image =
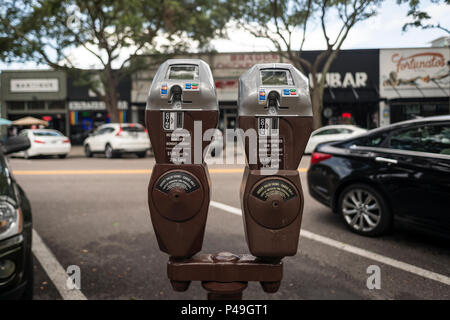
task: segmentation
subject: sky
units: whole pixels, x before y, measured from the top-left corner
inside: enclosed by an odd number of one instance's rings
[[[435,29],[423,30],[411,27],[407,32],[402,32],[402,26],[409,20],[406,16],[408,5],[399,6],[395,0],[386,0],[380,8],[377,16],[358,23],[350,32],[341,49],[389,48],[418,47],[429,47],[431,41],[439,37],[448,35],[443,31]],[[275,49],[270,41],[256,38],[241,29],[230,27],[228,39],[217,39],[212,41],[212,46],[219,52],[237,52],[270,51]],[[440,22],[446,26],[450,16],[450,6],[443,4],[437,5],[425,0],[421,9],[430,14],[434,22]],[[313,25],[304,46],[305,50],[319,50],[324,49],[324,40],[321,30]],[[85,68],[99,67],[84,48],[77,48],[70,55],[76,59],[78,67]],[[11,69],[32,69],[37,68],[42,69],[49,68],[43,65],[38,66],[34,63],[21,63],[7,64],[0,62],[0,70]],[[338,30],[338,21],[331,16],[328,23],[330,30]],[[123,52],[122,56],[125,60],[129,52]]]

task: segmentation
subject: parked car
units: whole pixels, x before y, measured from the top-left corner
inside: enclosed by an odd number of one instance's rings
[[[347,139],[367,132],[367,130],[356,126],[350,125],[331,125],[322,127],[312,132],[309,140],[305,149],[305,154],[311,154],[315,148],[318,144],[328,142],[339,141]]]
[[[12,156],[23,157],[26,159],[33,157],[40,156],[56,155],[60,158],[66,158],[71,149],[71,143],[69,138],[65,136],[60,132],[56,130],[50,129],[26,129],[21,131],[19,135],[27,137],[30,141],[31,145],[30,148],[24,151],[16,153]]]
[[[87,157],[91,157],[96,153],[103,153],[107,159],[126,153],[134,153],[139,157],[145,157],[150,147],[150,140],[146,129],[141,124],[133,123],[125,123],[121,124],[116,123],[106,124],[101,126],[83,142],[85,154]]]
[[[381,235],[390,229],[394,221],[407,224],[421,230],[446,237],[450,236],[450,116],[439,116],[408,121],[373,130],[362,136],[339,142],[319,145],[311,157],[311,164],[307,174],[308,185],[311,196],[341,215],[346,225],[353,231],[360,234],[372,236]]]
[[[32,219],[30,203],[24,191],[15,180],[9,168],[5,155],[24,150],[30,147],[30,143],[27,137],[23,136],[17,136],[7,140],[5,144],[0,146],[0,300],[9,299],[32,299],[33,293],[33,262],[31,249],[32,237]]]

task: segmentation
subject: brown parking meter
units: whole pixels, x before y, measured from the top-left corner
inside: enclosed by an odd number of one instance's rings
[[[269,261],[276,261],[285,256],[295,255],[297,251],[304,201],[298,168],[312,129],[312,110],[307,79],[291,64],[257,64],[240,77],[239,83],[238,122],[242,131],[254,130],[258,142],[253,144],[248,139],[244,142],[247,162],[241,187],[241,202],[247,243],[253,255]]]
[[[159,68],[153,80],[147,101],[146,112],[146,123],[155,157],[156,163],[153,169],[148,189],[148,201],[152,222],[160,249],[175,258],[190,257],[201,250],[202,246],[210,197],[210,181],[202,150],[207,146],[208,142],[203,142],[202,137],[206,130],[217,127],[219,113],[215,86],[209,65],[198,59],[171,59],[163,63]]]

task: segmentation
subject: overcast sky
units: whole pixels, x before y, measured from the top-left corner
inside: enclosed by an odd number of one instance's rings
[[[443,31],[434,29],[424,30],[412,28],[406,32],[402,32],[402,27],[407,20],[406,13],[408,9],[407,5],[398,6],[394,0],[387,0],[381,7],[377,16],[371,18],[356,25],[350,32],[343,46],[344,49],[383,48],[422,47],[426,47],[430,46],[430,41],[442,36],[448,35]],[[219,52],[239,52],[266,51],[275,50],[270,41],[262,39],[257,39],[245,32],[238,29],[232,29],[229,33],[229,39],[217,39],[212,42],[215,49]],[[432,16],[434,22],[440,22],[448,27],[448,23],[450,15],[450,6],[443,4],[438,5],[427,2],[421,7]],[[324,41],[320,28],[314,28],[308,35],[304,48],[308,50],[316,50],[324,49]],[[88,52],[82,49],[75,49],[72,55],[77,60],[79,67],[88,68],[96,67]],[[0,69],[32,69],[37,67],[34,63],[18,64],[5,64],[0,62]],[[330,29],[337,29],[337,21],[330,17],[329,21]],[[39,68],[46,68],[46,66],[39,66]],[[127,52],[122,55],[126,58]],[[336,28],[332,28],[335,24]]]

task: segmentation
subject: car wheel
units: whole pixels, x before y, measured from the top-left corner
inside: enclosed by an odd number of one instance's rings
[[[109,159],[113,158],[114,156],[114,152],[112,146],[109,144],[108,143],[105,147],[105,157]]]
[[[147,153],[148,152],[139,152],[135,154],[137,155],[137,157],[141,158],[145,158]]]
[[[338,207],[339,211],[348,228],[352,231],[359,234],[369,236],[377,236],[387,232],[390,228],[392,224],[392,215],[386,202],[379,192],[367,185],[361,184],[356,184],[346,187],[339,196]]]
[[[63,159],[67,157],[67,154],[61,154],[57,156],[61,159]]]
[[[93,154],[91,150],[89,145],[87,143],[84,148],[85,154],[86,157],[90,158],[94,155]]]

